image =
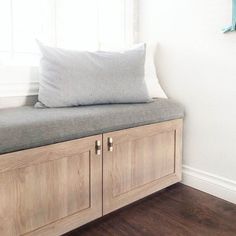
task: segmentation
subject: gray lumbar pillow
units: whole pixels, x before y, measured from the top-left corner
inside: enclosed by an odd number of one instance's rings
[[[42,53],[39,94],[38,99],[42,104],[48,107],[61,107],[85,105],[115,103],[130,103],[149,102],[151,98],[148,91],[144,77],[145,71],[144,71],[146,48],[145,44],[141,44],[129,50],[121,52],[106,52],[70,51],[62,49],[45,46],[39,43],[39,46]]]

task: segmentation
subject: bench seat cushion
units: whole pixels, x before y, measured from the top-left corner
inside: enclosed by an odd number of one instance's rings
[[[69,108],[54,108],[38,109],[29,106],[14,108],[0,109],[0,154],[31,148],[84,137],[118,130],[128,128],[165,121],[184,117],[184,110],[179,104],[169,99],[158,99],[151,103],[133,104],[121,104],[103,105],[85,106]]]

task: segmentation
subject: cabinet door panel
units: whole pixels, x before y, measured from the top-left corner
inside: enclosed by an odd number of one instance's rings
[[[79,226],[83,223],[91,220],[102,215],[102,190],[102,158],[95,155],[95,144],[96,140],[101,140],[101,135],[89,138],[57,144],[0,156],[0,220],[1,224],[0,231],[0,235],[11,236],[29,234],[33,231],[32,235],[57,235]],[[67,223],[67,227],[63,227],[63,223]],[[61,221],[61,226],[57,223]],[[31,158],[38,158],[34,160]]]
[[[116,209],[132,202],[171,184],[179,181],[181,177],[180,170],[181,166],[181,134],[182,120],[176,120],[157,124],[139,127],[105,134],[103,140],[104,146],[103,175],[104,213],[108,213],[115,209]],[[113,152],[108,151],[107,142],[108,138],[113,138]]]

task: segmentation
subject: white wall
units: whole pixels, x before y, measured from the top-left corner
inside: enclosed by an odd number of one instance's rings
[[[216,185],[211,186],[213,189],[211,193],[232,201],[233,196],[236,204],[236,33],[223,34],[220,30],[231,22],[231,0],[140,0],[139,10],[140,12],[140,40],[148,42],[158,42],[158,46],[156,54],[156,60],[157,72],[163,86],[169,96],[182,103],[186,109],[186,113],[184,139],[184,171],[191,174],[185,176],[187,183],[204,190],[204,175],[213,184],[215,183],[226,188],[225,192],[230,189],[231,197],[224,196],[224,191],[218,190],[222,193],[214,193],[214,188]],[[201,180],[194,178],[195,175],[200,175]],[[199,181],[201,183],[193,183]]]

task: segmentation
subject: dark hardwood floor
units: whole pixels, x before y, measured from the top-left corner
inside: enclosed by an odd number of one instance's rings
[[[160,236],[186,236],[236,236],[236,205],[230,203],[189,187],[182,184],[177,184],[144,199],[130,206],[126,207],[78,229],[64,235],[65,236]]]

